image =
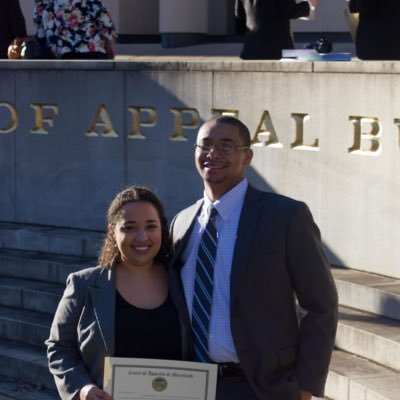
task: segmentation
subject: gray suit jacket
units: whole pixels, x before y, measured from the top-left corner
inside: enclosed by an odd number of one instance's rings
[[[57,309],[51,329],[49,339],[46,341],[50,372],[54,375],[55,382],[62,400],[79,399],[79,391],[83,386],[93,383],[103,388],[104,356],[114,356],[114,338],[115,300],[116,296],[115,283],[115,268],[107,269],[96,267],[83,270],[69,275],[65,291]],[[182,337],[182,358],[188,358],[187,345],[188,341],[186,333]],[[184,323],[182,332],[186,332],[187,321]]]
[[[240,218],[234,252],[230,282],[231,300],[231,323],[232,335],[241,365],[255,393],[263,400],[299,400],[299,387],[310,391],[322,397],[335,336],[337,323],[338,303],[337,293],[328,263],[323,252],[319,231],[313,220],[308,208],[305,204],[283,196],[259,191],[249,186]],[[194,220],[202,205],[200,201],[176,215],[171,227],[176,252],[170,270],[172,291],[179,294],[185,302],[179,273],[183,263],[181,256],[190,236]],[[299,323],[294,293],[306,314]]]

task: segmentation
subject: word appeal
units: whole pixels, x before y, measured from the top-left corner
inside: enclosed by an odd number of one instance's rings
[[[348,120],[353,124],[353,132],[352,145],[346,150],[352,154],[376,156],[381,152],[382,148],[381,140],[383,131],[378,117],[362,116],[349,116]],[[142,132],[143,128],[157,127],[158,115],[156,108],[144,106],[127,106],[129,120],[128,124],[130,128],[126,135],[128,140],[147,140],[146,135]],[[173,121],[173,127],[168,135],[169,141],[188,141],[183,131],[197,129],[202,121],[198,109],[176,107],[168,109]],[[30,134],[48,135],[55,128],[57,119],[59,115],[59,105],[53,104],[31,103],[30,107],[33,111],[33,125],[30,130]],[[279,148],[283,147],[268,110],[263,110],[252,137],[252,146],[257,147],[270,147]],[[119,138],[120,134],[114,129],[114,125],[105,105],[101,104],[97,108],[92,120],[88,119],[88,128],[83,134],[87,137]],[[291,113],[290,115],[294,122],[294,138],[289,148],[298,150],[319,151],[319,139],[315,138],[310,144],[305,144],[305,122],[310,119],[310,115],[306,113]],[[19,122],[19,116],[15,105],[5,102],[0,102],[0,134],[9,134],[17,129]],[[212,108],[211,116],[226,115],[231,115],[239,118],[239,111]],[[393,121],[400,133],[400,118],[395,118]]]

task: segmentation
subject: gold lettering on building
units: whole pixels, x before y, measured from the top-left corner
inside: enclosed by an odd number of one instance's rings
[[[0,133],[6,134],[11,132],[16,129],[16,128],[18,124],[18,114],[16,109],[15,106],[9,103],[0,103],[0,107],[4,107],[5,108],[9,111],[10,115],[9,123],[3,127],[1,125],[0,128]]]
[[[252,145],[255,146],[282,148],[282,144],[280,143],[270,115],[268,111],[264,111],[256,129],[255,135],[252,141]]]
[[[231,109],[232,110],[226,109],[220,109],[212,108],[211,110],[211,114],[212,118],[215,118],[219,116],[231,116],[237,118],[239,117],[239,110],[235,110]]]
[[[319,138],[315,139],[313,143],[308,145],[304,145],[304,122],[310,119],[309,114],[297,113],[292,113],[291,116],[295,121],[296,130],[295,131],[295,138],[294,142],[290,144],[290,147],[294,149],[299,150],[319,151]]]
[[[30,131],[31,133],[36,134],[40,134],[47,135],[49,132],[45,129],[44,124],[46,124],[50,127],[54,127],[54,118],[58,115],[59,111],[58,105],[46,104],[31,104],[30,106],[34,111],[34,117],[35,123],[34,127]]]
[[[399,130],[398,135],[399,133],[398,137],[399,143],[399,149],[400,147],[400,120],[399,118],[395,118],[394,120],[394,124],[397,125],[397,126]]]
[[[348,116],[349,121],[353,124],[353,143],[347,149],[349,154],[365,156],[378,156],[382,151],[382,145],[383,129],[379,118],[366,116]],[[128,113],[127,118],[131,117],[130,129],[127,133],[127,138],[144,140],[148,138],[142,132],[143,128],[157,127],[159,123],[159,116],[156,106],[127,106]],[[193,130],[198,128],[201,122],[200,114],[196,108],[173,107],[168,110],[173,114],[173,130],[169,137],[171,141],[188,141],[184,133],[185,129]],[[270,114],[268,110],[264,110],[253,134],[251,144],[256,147],[264,147],[283,148],[279,138]],[[34,125],[29,132],[33,134],[49,135],[49,129],[54,127],[56,118],[59,114],[59,108],[58,104],[31,103],[30,107],[34,112]],[[89,137],[96,137],[115,138],[119,136],[114,127],[105,105],[100,103],[97,107],[96,113],[89,128],[84,134]],[[290,144],[290,148],[297,150],[319,151],[319,141],[317,137],[312,144],[305,144],[305,122],[310,119],[310,115],[306,113],[292,113],[291,117],[295,120],[295,140]],[[6,101],[0,101],[0,135],[15,131],[18,127],[21,118],[15,105]],[[223,116],[231,116],[239,118],[239,110],[235,109],[211,108],[210,113],[212,117]],[[398,134],[398,145],[400,149],[400,118],[394,118],[393,123],[397,126]]]
[[[157,122],[157,113],[155,107],[145,107],[129,106],[128,110],[132,115],[132,129],[127,135],[128,139],[146,139],[146,137],[140,130],[141,127],[154,127]],[[143,114],[147,114],[147,119],[143,119],[142,116]]]
[[[200,120],[200,116],[198,111],[194,108],[170,108],[170,110],[174,116],[174,128],[173,133],[169,136],[170,140],[175,141],[187,141],[188,139],[184,136],[183,132],[183,128],[188,129],[195,129],[199,126]]]
[[[90,127],[85,133],[86,136],[92,137],[96,137],[100,135],[104,137],[111,138],[118,137],[118,135],[114,128],[111,120],[104,104],[101,104],[98,109]]]
[[[380,140],[382,135],[381,127],[378,118],[374,117],[350,116],[349,119],[353,124],[353,145],[347,150],[351,154],[366,155],[375,156],[379,154],[381,150]],[[364,125],[369,125],[369,132],[363,132],[362,129]]]

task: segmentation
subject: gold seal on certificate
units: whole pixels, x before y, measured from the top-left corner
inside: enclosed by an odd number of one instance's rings
[[[168,383],[167,384],[167,380],[162,377],[158,377],[154,379],[152,383],[152,386],[155,391],[160,392],[164,391],[167,387]]]
[[[182,361],[144,359],[128,358],[106,357],[104,371],[104,389],[116,400],[128,399],[133,400],[150,400],[154,399],[179,400],[185,399],[196,400],[215,400],[216,385],[217,377],[217,364],[212,364]]]

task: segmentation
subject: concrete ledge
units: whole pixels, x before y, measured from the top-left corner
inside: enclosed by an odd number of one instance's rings
[[[31,71],[40,70],[70,70],[71,68],[79,70],[114,70],[114,61],[106,60],[87,60],[83,61],[79,60],[0,60],[0,70],[33,70]]]
[[[339,294],[339,300],[341,305],[358,309],[390,318],[400,320],[400,281],[396,279],[349,269],[341,268],[333,268],[332,271]]]
[[[52,284],[45,282],[39,282],[35,281],[11,278],[0,277],[0,304],[10,307],[19,308],[26,310],[36,311],[53,314],[55,312],[62,295],[64,289],[64,285]]]
[[[0,378],[0,400],[60,400],[58,393],[54,390],[45,389],[37,388],[35,384],[28,384],[25,382],[19,380],[15,380],[8,378]]]
[[[53,316],[49,314],[35,312],[33,311],[21,310],[0,306],[0,338],[12,340],[44,348],[44,342],[48,337]]]
[[[0,339],[0,374],[6,376],[13,378],[17,377],[26,382],[40,386],[43,385],[48,388],[55,389],[54,380],[48,369],[48,365],[47,361],[46,352],[44,348],[41,349],[37,347],[15,342],[10,340]],[[0,384],[0,393],[4,392],[4,384]],[[47,399],[45,397],[41,398],[37,398],[41,400]]]
[[[345,62],[305,61],[292,60],[288,61],[260,60],[242,60],[238,57],[230,56],[223,57],[219,56],[188,55],[167,55],[163,56],[139,55],[127,55],[118,57],[114,60],[0,60],[0,70],[71,70],[83,70],[110,71],[114,70],[147,71],[151,70],[160,71],[210,71],[241,72],[292,72],[362,74],[400,74],[400,62],[392,61],[361,61],[357,60]]]
[[[333,354],[326,387],[326,396],[335,400],[398,400],[400,391],[400,382],[399,375],[395,372],[382,366],[373,363],[369,361],[351,354],[336,350]]]
[[[336,346],[340,349],[349,352],[398,371],[400,371],[400,322],[398,321],[378,316],[348,308],[340,307],[338,328],[336,338]]]
[[[374,74],[396,74],[400,73],[400,62],[396,61],[365,61],[356,60],[348,62],[321,62],[321,61],[313,63],[313,72],[344,73]]]
[[[11,249],[24,250],[31,250],[43,252],[70,255],[84,257],[97,257],[103,241],[103,234],[99,232],[80,230],[57,228],[22,224],[0,223],[0,247]]]
[[[227,57],[224,61],[219,57],[191,56],[126,56],[119,60],[88,60],[84,61],[78,60],[12,60],[0,61],[0,70],[72,70],[70,69],[90,71],[92,70],[101,71],[111,71],[115,70],[124,71],[222,71],[263,72],[312,72],[313,66],[311,62],[291,61],[292,62],[266,61],[244,61],[236,57]]]
[[[46,254],[33,251],[27,251],[7,249],[0,249],[0,275],[16,278],[29,279],[36,281],[43,281],[49,283],[56,283],[64,285],[67,277],[70,273],[86,268],[92,267],[96,265],[96,260],[92,258],[86,258],[71,256],[62,256],[54,254]]]

